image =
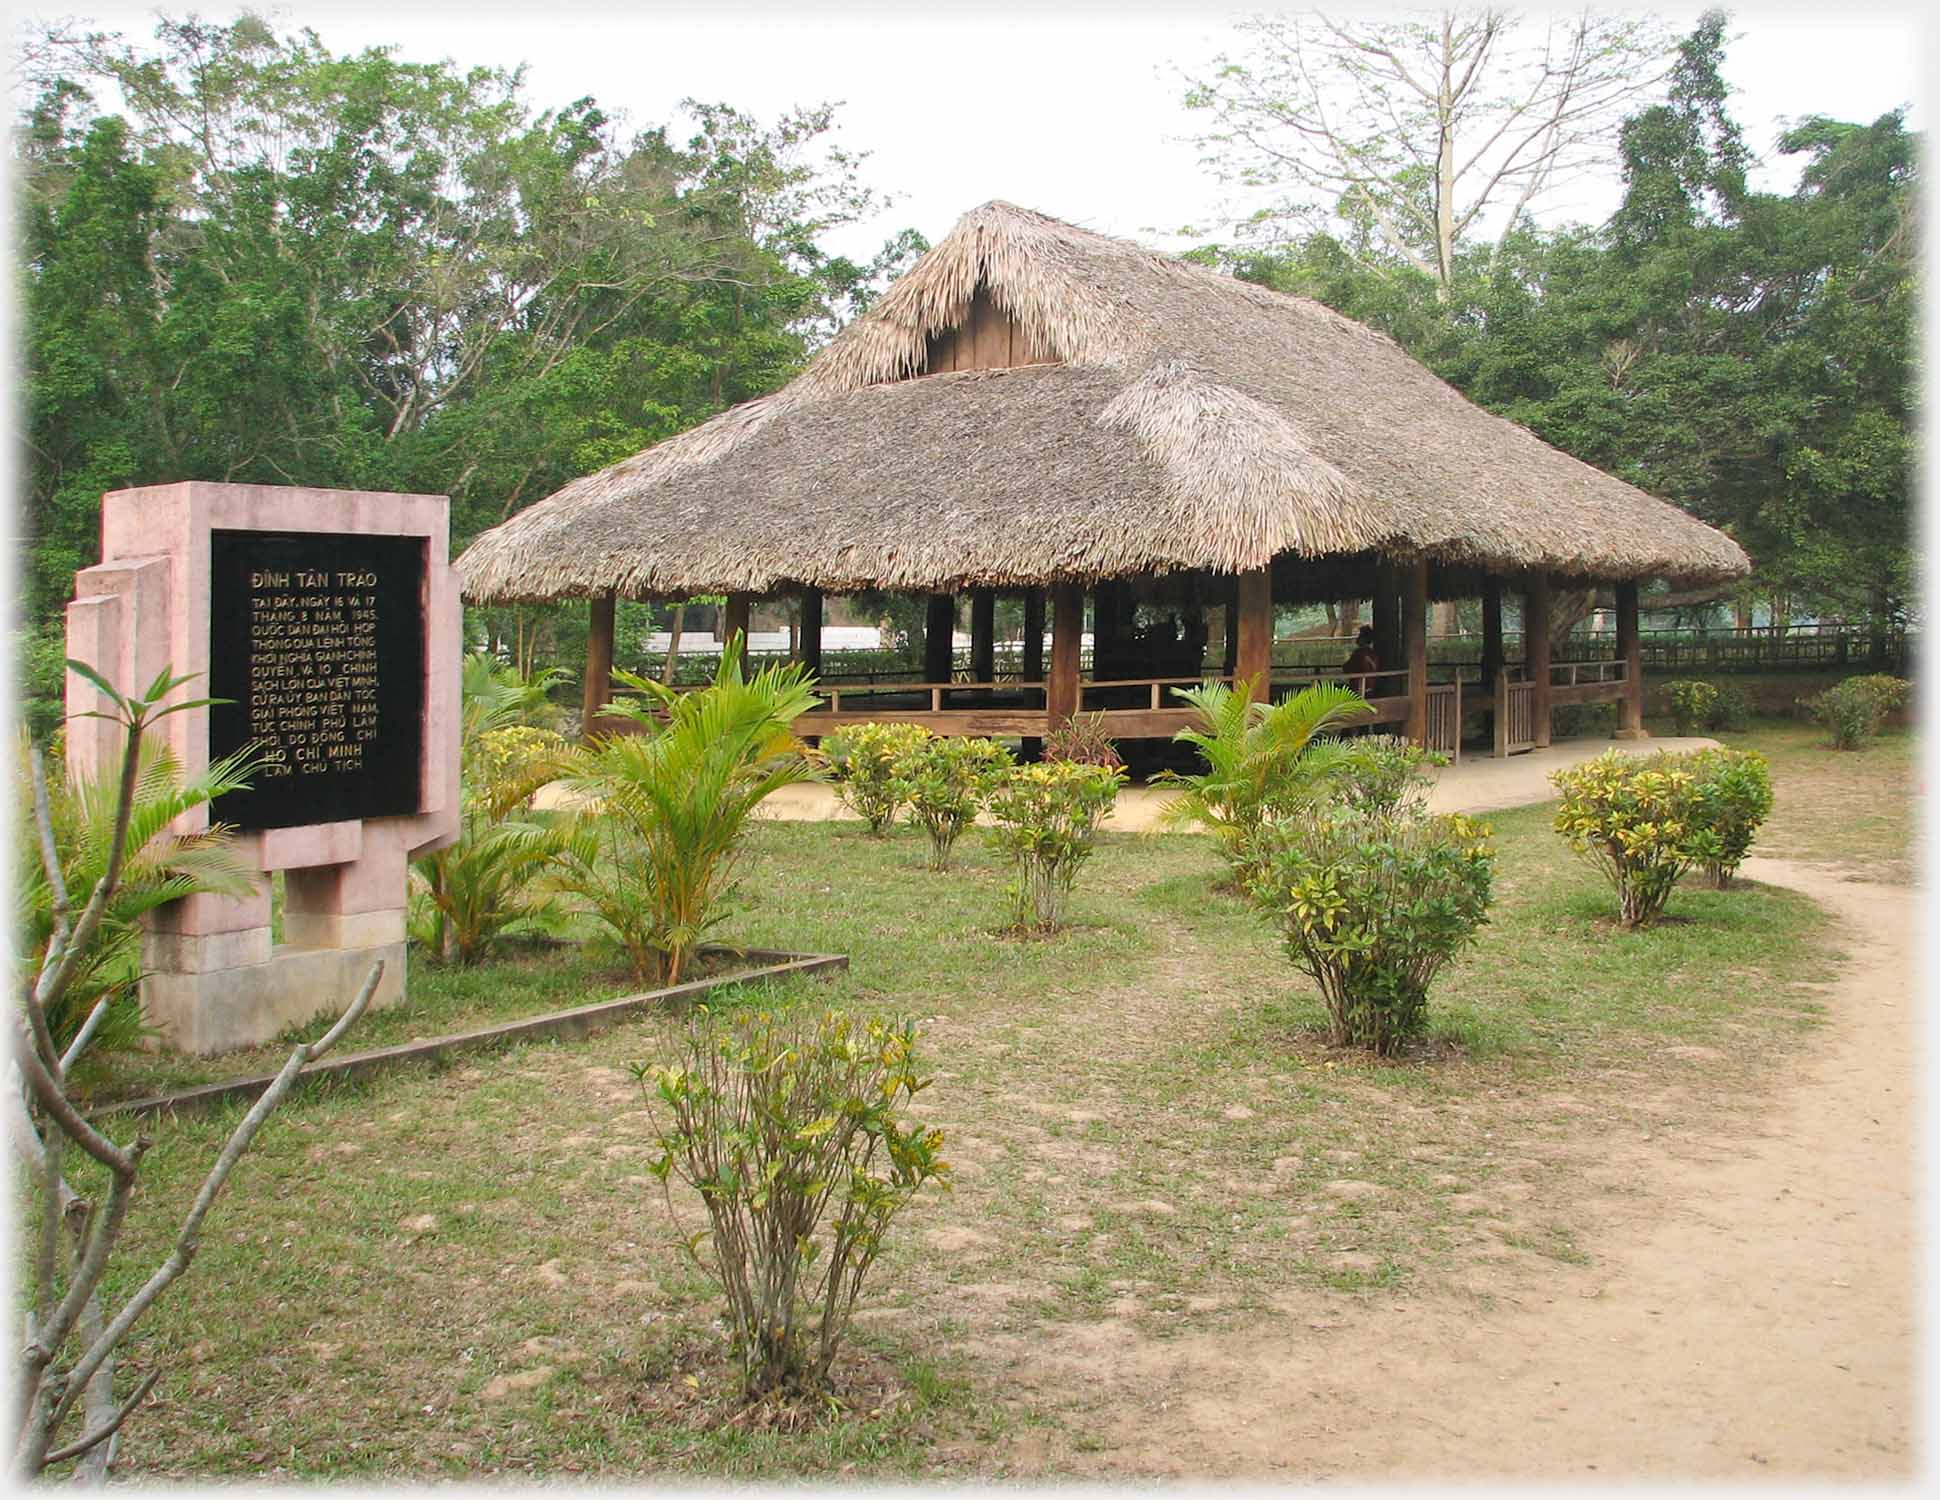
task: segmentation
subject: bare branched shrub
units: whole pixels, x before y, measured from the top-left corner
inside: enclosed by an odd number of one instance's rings
[[[350,1008],[320,1041],[299,1046],[222,1147],[184,1217],[168,1255],[111,1316],[100,1298],[151,1137],[117,1143],[83,1117],[68,1093],[67,1076],[108,1015],[108,999],[97,1003],[68,1047],[58,1050],[46,1020],[87,965],[124,874],[128,835],[142,774],[142,744],[149,729],[163,716],[206,705],[208,699],[162,706],[162,701],[186,680],[162,671],[142,696],[123,696],[88,666],[67,664],[103,692],[126,736],[107,862],[78,918],[74,918],[53,837],[44,770],[33,750],[34,830],[53,897],[52,928],[38,962],[20,978],[21,1002],[13,1017],[16,1080],[4,1093],[10,1137],[28,1169],[36,1205],[28,1306],[17,1374],[15,1475],[29,1480],[60,1464],[78,1459],[76,1477],[104,1477],[119,1430],[159,1381],[161,1370],[150,1370],[124,1395],[116,1396],[115,1354],[135,1324],[194,1260],[205,1219],[243,1154],[309,1062],[327,1052],[366,1009],[383,972],[376,964]],[[98,1203],[77,1194],[63,1176],[63,1158],[70,1144],[107,1172],[106,1196]]]

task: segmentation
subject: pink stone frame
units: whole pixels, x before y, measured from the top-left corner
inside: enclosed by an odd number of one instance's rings
[[[418,807],[414,814],[255,831],[238,835],[237,848],[259,872],[285,871],[285,942],[271,951],[269,881],[250,898],[190,897],[155,912],[144,938],[144,1005],[166,1041],[198,1053],[255,1044],[315,1014],[347,1005],[372,960],[382,958],[387,970],[376,1003],[393,1003],[404,994],[406,884],[409,860],[454,841],[459,823],[459,687],[462,617],[458,577],[449,564],[448,501],[444,496],[189,482],[111,492],[102,501],[102,563],[77,574],[76,598],[67,609],[68,656],[93,666],[124,692],[143,691],[164,666],[194,678],[175,697],[194,698],[206,693],[210,639],[210,532],[223,529],[419,537],[426,543],[423,744]],[[71,771],[113,775],[122,747],[119,731],[101,719],[70,719],[67,751]],[[208,765],[208,713],[197,710],[164,718],[160,730],[188,777]],[[69,673],[66,696],[70,716],[100,707],[97,689]],[[208,825],[206,808],[186,814],[175,831],[192,832]]]

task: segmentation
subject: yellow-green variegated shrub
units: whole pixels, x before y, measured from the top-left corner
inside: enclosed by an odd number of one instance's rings
[[[933,737],[920,725],[877,722],[847,727],[823,738],[820,749],[821,757],[842,801],[866,821],[873,836],[882,836],[893,822],[904,798],[897,784],[897,766],[900,759]]]
[[[1621,925],[1640,929],[1660,914],[1677,882],[1689,868],[1719,855],[1716,838],[1709,834],[1696,793],[1697,781],[1688,757],[1664,754],[1643,758],[1625,756],[1613,751],[1550,775],[1563,798],[1553,824],[1575,850],[1603,872],[1617,892]]]
[[[1693,796],[1696,820],[1706,841],[1702,855],[1707,874],[1716,888],[1725,889],[1746,856],[1759,827],[1772,811],[1773,800],[1768,763],[1758,752],[1719,748],[1696,752],[1690,759],[1696,779]]]
[[[1020,931],[1046,933],[1057,929],[1077,870],[1092,853],[1097,826],[1112,809],[1125,774],[1119,768],[1058,761],[1016,767],[997,782],[988,800],[993,842],[1014,861],[1015,878],[1008,891],[1013,903],[1015,927]]]
[[[986,738],[930,736],[896,758],[889,792],[909,808],[910,821],[920,824],[928,832],[931,843],[930,868],[940,871],[948,868],[951,851],[962,830],[973,822],[994,786],[1014,764],[1010,751],[994,740]]]
[[[729,1328],[749,1396],[824,1390],[865,1276],[874,1265],[893,1219],[928,1181],[947,1182],[941,1131],[900,1112],[929,1081],[920,1075],[915,1025],[908,1020],[747,1010],[722,1020],[703,1011],[685,1033],[673,1065],[635,1067],[654,1117],[659,1154],[651,1169],[664,1182],[676,1177],[700,1195],[709,1228],[682,1238],[686,1247],[727,1296]]]
[[[1244,860],[1246,894],[1280,930],[1289,958],[1315,981],[1328,1011],[1331,1042],[1390,1055],[1424,1029],[1428,987],[1446,964],[1475,939],[1492,899],[1493,859],[1488,827],[1461,815],[1426,816],[1403,808],[1364,809],[1337,803],[1312,806],[1258,827]]]

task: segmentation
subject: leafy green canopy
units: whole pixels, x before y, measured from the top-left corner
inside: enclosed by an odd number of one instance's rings
[[[31,617],[46,620],[95,553],[99,496],[105,489],[186,479],[376,488],[452,494],[456,542],[570,481],[780,384],[920,241],[905,234],[870,268],[822,252],[819,236],[876,208],[856,155],[832,144],[833,107],[800,108],[768,127],[724,104],[686,101],[691,135],[660,126],[626,137],[591,98],[535,113],[518,70],[404,62],[383,50],[336,56],[309,30],[285,37],[248,15],[230,25],[164,18],[150,46],[55,25],[28,37],[16,58],[27,103],[15,140],[26,370],[28,579]],[[95,94],[120,99],[122,114],[99,114]]]
[[[1630,116],[1617,147],[1627,193],[1618,212],[1601,228],[1517,229],[1498,244],[1463,245],[1445,304],[1433,278],[1377,246],[1318,234],[1270,249],[1200,251],[1244,278],[1314,298],[1386,332],[1479,404],[1527,426],[1545,440],[1729,530],[1754,558],[1756,589],[1823,612],[1901,617],[1914,596],[1911,520],[1919,139],[1896,110],[1866,125],[1807,115],[1777,143],[1799,166],[1792,192],[1754,192],[1745,184],[1749,154],[1725,107],[1724,16],[1711,12],[1680,46],[1665,102]]]

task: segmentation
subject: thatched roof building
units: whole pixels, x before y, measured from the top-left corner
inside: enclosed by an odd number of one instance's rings
[[[1537,569],[1563,579],[1716,581],[1748,572],[1746,555],[1728,537],[1474,405],[1384,337],[1309,300],[1278,293],[996,201],[974,210],[787,386],[576,482],[480,537],[459,561],[468,599],[481,602],[540,601],[617,592],[624,597],[886,588],[919,591],[1031,586],[1198,569],[1237,574],[1280,558],[1425,557],[1442,570],[1511,575]]]
[[[803,655],[818,668],[821,595],[878,588],[931,594],[923,681],[858,711],[843,700],[878,691],[823,679],[831,701],[814,730],[870,717],[912,718],[944,733],[1039,735],[1081,708],[1098,707],[1122,737],[1166,736],[1188,719],[1175,690],[1204,670],[1204,604],[1225,606],[1225,674],[1270,696],[1275,602],[1373,598],[1379,672],[1355,678],[1377,716],[1442,749],[1459,747],[1464,708],[1494,711],[1498,751],[1545,743],[1554,703],[1617,700],[1623,729],[1641,734],[1638,580],[1714,583],[1748,572],[1748,559],[1730,538],[1472,404],[1386,338],[1325,308],[996,201],[973,211],[787,386],[576,482],[477,539],[457,564],[474,602],[594,601],[586,679],[588,723],[606,699],[614,599],[727,594],[729,627],[745,628],[752,597],[794,595],[802,601]],[[1616,584],[1620,670],[1549,661],[1549,593],[1555,582]],[[1460,669],[1433,683],[1425,649],[1427,600],[1480,596],[1485,609],[1482,666],[1465,698]],[[1004,684],[992,669],[991,614],[996,590],[1025,594],[1021,669]],[[1171,594],[1202,622],[1163,644],[1136,621],[1135,598],[1149,605]],[[950,652],[955,593],[973,592],[971,677],[982,690],[964,693]],[[1522,593],[1526,660],[1513,667],[1503,654],[1504,589]],[[1094,631],[1091,682],[1079,670],[1088,587]],[[1041,660],[1046,604],[1054,614],[1049,671]]]

